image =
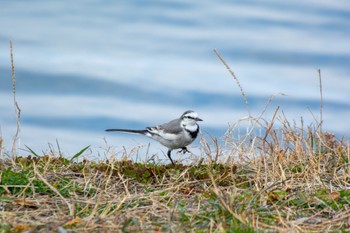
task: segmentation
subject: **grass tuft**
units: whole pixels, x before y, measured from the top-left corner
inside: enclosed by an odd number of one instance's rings
[[[13,163],[7,159],[1,160],[0,188],[2,213],[0,229],[4,231],[19,231],[23,228],[39,231],[49,228],[63,228],[74,232],[103,230],[108,231],[223,231],[246,232],[269,231],[348,231],[350,192],[349,146],[326,133],[319,135],[319,131],[313,131],[308,127],[305,131],[284,121],[281,128],[269,130],[267,137],[257,137],[244,143],[234,142],[240,147],[235,149],[244,152],[248,147],[250,153],[232,158],[230,163],[219,163],[225,152],[215,161],[217,149],[204,150],[209,153],[200,166],[177,164],[175,167],[171,165],[136,163],[126,159],[119,161],[112,160],[75,162],[61,156],[49,155],[37,156],[17,157]],[[279,129],[281,137],[275,137]],[[220,144],[208,144],[209,148]],[[265,128],[269,128],[271,121]]]

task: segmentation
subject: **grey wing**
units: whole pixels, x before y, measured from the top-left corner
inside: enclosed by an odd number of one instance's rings
[[[164,133],[177,134],[181,133],[182,131],[182,129],[180,125],[181,120],[180,119],[176,119],[166,123],[165,123],[156,127],[157,128],[161,130],[163,130]]]

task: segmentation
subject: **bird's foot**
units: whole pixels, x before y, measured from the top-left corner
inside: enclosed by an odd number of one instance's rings
[[[190,153],[186,147],[182,147],[184,148],[181,148],[180,152],[179,150],[180,153],[185,154],[186,152]]]

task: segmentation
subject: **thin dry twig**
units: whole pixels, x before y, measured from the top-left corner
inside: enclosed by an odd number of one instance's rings
[[[74,216],[74,214],[72,206],[60,193],[57,189],[50,184],[38,171],[35,163],[33,163],[34,171],[35,175],[49,187],[52,191],[58,195],[67,206],[69,210],[70,216]]]
[[[322,84],[321,69],[319,69],[317,70],[319,79],[320,96],[320,121],[319,126],[320,136],[322,133],[323,117],[323,93]]]
[[[225,61],[223,58],[215,48],[214,51],[214,52],[218,57],[224,65],[236,82],[238,86],[240,89],[241,94],[243,97],[249,116],[250,118],[251,116],[251,114],[249,104],[247,98],[243,89],[239,81],[239,80],[229,66]]]
[[[13,90],[13,98],[15,109],[17,120],[17,126],[15,135],[13,140],[12,149],[12,150],[14,158],[15,160],[17,156],[16,150],[17,146],[16,145],[17,141],[19,142],[20,123],[20,118],[21,110],[16,99],[16,82],[15,71],[13,55],[13,47],[12,40],[10,40],[10,47],[11,65],[12,78]]]

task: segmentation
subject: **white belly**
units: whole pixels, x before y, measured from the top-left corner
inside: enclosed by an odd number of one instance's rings
[[[173,134],[159,133],[159,135],[155,134],[151,136],[151,138],[159,142],[163,145],[170,149],[176,149],[185,147],[192,143],[194,140],[188,133],[184,132],[180,133],[182,134],[176,134],[178,135]]]

